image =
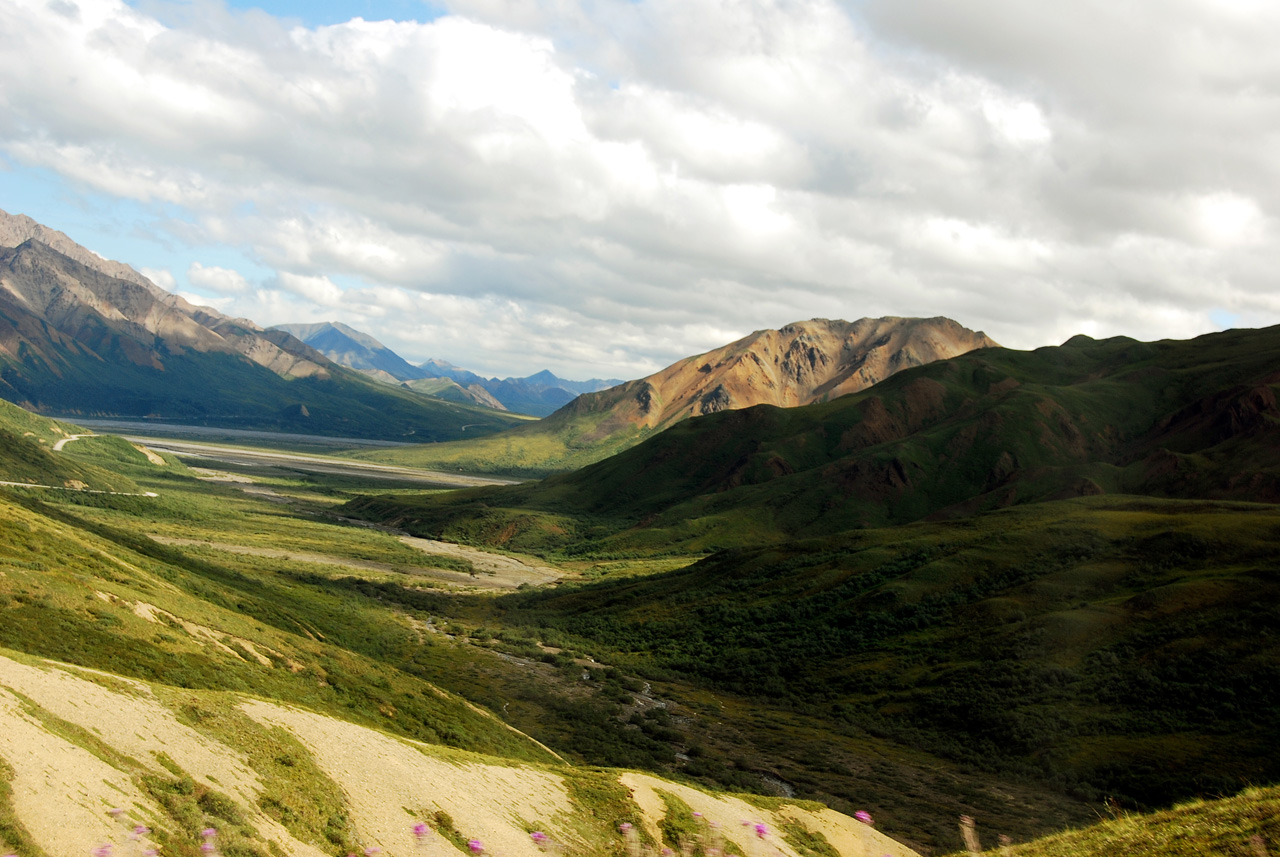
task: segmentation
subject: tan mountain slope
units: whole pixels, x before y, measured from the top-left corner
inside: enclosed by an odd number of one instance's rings
[[[863,390],[901,370],[998,344],[981,332],[974,332],[947,318],[884,318],[853,321],[817,319],[790,324],[780,329],[758,331],[718,349],[681,360],[652,375],[598,392],[583,394],[541,421],[475,440],[402,450],[370,451],[360,457],[399,464],[529,476],[576,469],[622,451],[687,418],[763,404],[785,407],[806,405]]]
[[[62,233],[46,228],[26,217],[0,213],[0,247],[11,248],[0,252],[0,310],[6,322],[0,348],[17,358],[19,342],[44,353],[42,340],[50,335],[39,322],[97,352],[108,341],[118,345],[132,363],[162,369],[164,356],[157,346],[206,352],[238,353],[284,377],[329,377],[327,358],[285,333],[263,330],[249,320],[229,318],[210,308],[194,306],[179,296],[168,293],[126,265],[103,259],[72,241]],[[23,311],[35,319],[22,319]]]
[[[800,846],[824,841],[840,857],[916,857],[913,851],[849,817],[814,805],[775,800],[763,805],[734,796],[712,794],[647,775],[518,763],[416,742],[296,708],[234,694],[169,688],[4,652],[0,657],[0,821],[0,853],[88,854],[106,844],[133,855],[158,846],[166,853],[198,853],[203,827],[218,830],[209,840],[225,853],[315,856],[360,850],[387,855],[457,855],[469,839],[479,840],[487,853],[529,857],[544,854],[529,832],[541,831],[566,855],[605,855],[623,850],[617,823],[627,819],[661,842],[661,823],[671,811],[663,794],[674,797],[681,813],[698,812],[735,843],[737,853],[795,857],[816,852]],[[768,826],[766,840],[757,841],[754,822]],[[416,823],[433,828],[415,837]]]
[[[761,330],[712,352],[682,360],[651,376],[598,393],[583,395],[565,408],[579,413],[608,410],[610,414],[597,431],[603,437],[629,425],[652,429],[665,428],[688,417],[763,404],[788,407],[810,404],[868,388],[898,371],[997,344],[983,333],[972,331],[947,318],[886,318],[851,321],[817,319],[794,323],[777,330]]]
[[[45,226],[24,215],[12,215],[0,210],[0,247],[16,247],[30,239],[34,239],[90,268],[113,278],[124,280],[145,287],[158,297],[169,294],[127,264],[106,259],[78,244],[64,233]]]

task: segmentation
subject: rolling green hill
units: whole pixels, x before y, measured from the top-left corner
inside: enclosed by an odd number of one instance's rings
[[[1098,497],[1029,505],[955,522],[921,523],[755,549],[724,551],[675,573],[528,593],[504,599],[503,624],[557,629],[598,658],[654,680],[683,681],[762,700],[762,704],[828,718],[835,733],[865,731],[992,773],[1051,784],[1086,801],[1114,798],[1129,806],[1159,806],[1188,796],[1236,791],[1251,783],[1280,781],[1280,582],[1272,561],[1280,550],[1280,511],[1274,505]]]
[[[1141,342],[1120,338],[1099,342],[1080,336],[1061,346],[1028,352],[986,349],[902,372],[861,393],[802,408],[757,407],[689,420],[601,463],[539,483],[424,500],[405,498],[370,499],[352,505],[353,512],[466,542],[507,544],[516,549],[616,552],[699,551],[956,515],[1050,499],[1116,492],[1158,496],[1273,501],[1280,499],[1280,418],[1274,390],[1280,374],[1280,328],[1223,332],[1187,341]]]
[[[73,425],[33,414],[0,399],[0,481],[26,483],[64,489],[83,489],[103,491],[140,492],[138,486],[127,477],[90,462],[81,461],[52,450],[58,443],[78,434],[87,434],[86,430]],[[113,439],[116,445],[129,446],[125,441]]]

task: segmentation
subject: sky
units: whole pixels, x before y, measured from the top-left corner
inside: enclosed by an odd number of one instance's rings
[[[263,325],[336,320],[372,334],[411,361],[439,358],[484,374],[524,376],[545,368],[567,378],[633,378],[759,330],[813,317],[948,316],[1015,349],[1057,344],[1078,333],[1153,340],[1280,323],[1280,292],[1273,270],[1280,253],[1280,5],[1268,0],[1074,0],[456,0],[184,0],[0,0],[0,210],[28,215],[196,302]]]

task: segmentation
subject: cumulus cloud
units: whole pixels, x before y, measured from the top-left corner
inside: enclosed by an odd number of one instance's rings
[[[229,295],[241,294],[248,291],[250,287],[248,281],[238,272],[232,269],[215,266],[205,266],[198,262],[193,262],[187,272],[187,280],[194,287],[212,291],[218,294]]]
[[[489,370],[635,375],[757,329],[811,316],[948,315],[1016,347],[1035,347],[1082,331],[1153,338],[1204,332],[1229,317],[1259,324],[1280,320],[1269,279],[1280,187],[1274,102],[1280,90],[1280,12],[1263,3],[1172,0],[1158,10],[1091,0],[1051,7],[1028,0],[849,0],[717,2],[713,0],[543,0],[454,0],[430,23],[363,21],[309,28],[208,3],[130,6],[118,0],[0,0],[0,149],[18,169],[50,169],[81,188],[159,209],[157,242],[239,248],[276,274],[254,289],[239,272],[191,261],[186,278],[232,312],[266,323],[340,318],[421,359],[431,355]]]
[[[170,270],[161,268],[155,268],[142,267],[138,270],[143,276],[162,288],[169,291],[174,291],[177,286],[176,279]]]

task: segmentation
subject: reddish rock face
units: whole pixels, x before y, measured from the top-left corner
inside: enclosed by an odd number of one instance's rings
[[[661,430],[689,417],[765,404],[786,407],[807,405],[866,389],[900,370],[959,355],[978,348],[998,346],[992,339],[946,318],[886,318],[851,321],[817,319],[794,323],[777,330],[761,330],[716,350],[682,360],[653,375],[599,393],[585,394],[568,407],[575,412],[609,412],[593,439],[600,439],[634,426]]]

